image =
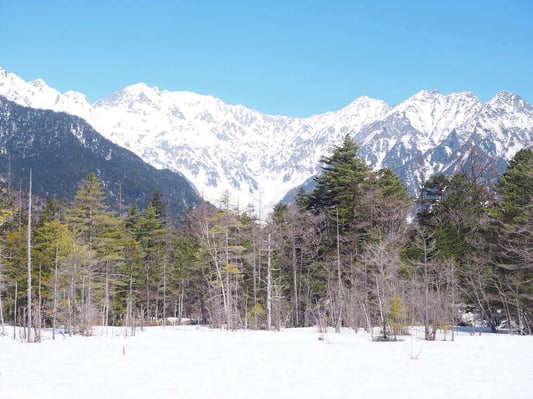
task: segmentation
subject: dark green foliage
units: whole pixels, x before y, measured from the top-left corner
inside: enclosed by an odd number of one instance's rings
[[[166,221],[169,215],[168,214],[167,207],[168,209],[168,205],[165,200],[164,202],[163,195],[160,190],[155,190],[153,193],[149,203],[155,210],[157,216],[160,220],[165,221]]]
[[[410,197],[407,192],[406,188],[391,168],[387,168],[379,171],[377,177],[377,185],[379,189],[379,195],[386,199],[394,199],[402,201],[408,201]]]
[[[448,178],[442,174],[438,174],[433,176],[430,180],[426,181],[422,187],[419,203],[420,209],[418,213],[418,221],[421,225],[428,226],[435,226],[438,221],[438,216],[441,212],[441,207],[445,198],[446,192],[449,182]]]
[[[337,218],[337,211],[340,224],[344,226],[351,224],[361,219],[363,199],[369,188],[370,169],[362,158],[357,157],[358,147],[347,134],[341,146],[334,148],[332,156],[322,158],[322,174],[315,179],[317,185],[306,200],[301,199],[307,209],[317,212],[321,210],[327,210],[331,217]]]
[[[492,225],[495,231],[493,240],[494,246],[494,262],[497,268],[498,279],[496,286],[496,291],[499,305],[507,311],[508,324],[515,321],[517,331],[524,333],[533,333],[533,150],[525,149],[518,152],[510,162],[507,171],[503,174],[498,183],[497,191],[501,198],[492,209]]]
[[[50,198],[46,204],[45,208],[43,210],[40,215],[40,223],[43,223],[55,220],[60,220],[64,216],[65,204],[63,200],[58,200],[56,195],[54,193]]]
[[[455,174],[449,178],[439,173],[424,184],[420,201],[420,209],[418,215],[418,220],[421,225],[430,229],[433,235],[438,253],[441,258],[453,257],[458,260],[463,260],[467,253],[477,245],[482,238],[484,227],[491,198],[487,188],[479,184],[471,178],[463,174]]]
[[[529,149],[521,149],[513,158],[510,162],[507,171],[503,174],[498,183],[496,190],[502,199],[495,210],[494,216],[501,219],[505,222],[525,222],[532,202],[533,194],[533,150]]]
[[[102,181],[107,203],[114,209],[119,209],[119,199],[127,206],[137,204],[142,208],[150,201],[152,193],[159,192],[159,201],[163,196],[168,202],[168,210],[172,217],[176,217],[188,208],[198,203],[199,199],[193,187],[182,175],[165,170],[158,170],[144,163],[139,157],[104,138],[82,119],[62,113],[23,107],[8,101],[0,96],[0,144],[4,150],[0,156],[0,171],[5,176],[10,168],[12,185],[16,187],[27,187],[27,177],[29,168],[33,169],[34,192],[49,197],[54,193],[59,198],[70,200],[74,198],[78,185],[89,173],[97,171],[98,178]],[[160,207],[159,211],[163,212],[165,207]]]

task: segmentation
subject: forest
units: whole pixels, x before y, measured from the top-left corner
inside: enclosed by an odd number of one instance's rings
[[[275,329],[310,326],[365,329],[377,340],[393,340],[404,333],[407,326],[424,325],[424,339],[433,341],[438,330],[447,331],[458,325],[472,325],[519,334],[533,334],[533,150],[520,149],[502,174],[494,177],[488,164],[476,161],[473,151],[466,170],[447,176],[439,173],[425,182],[414,199],[391,169],[374,171],[358,155],[358,146],[348,137],[322,161],[322,172],[310,194],[301,192],[293,205],[278,204],[267,220],[259,220],[253,207],[238,210],[226,194],[216,206],[205,202],[181,215],[179,223],[169,214],[162,194],[155,190],[147,207],[113,210],[106,201],[102,183],[93,172],[79,185],[75,199],[68,203],[52,196],[38,212],[31,210],[31,195],[3,186],[0,202],[0,333],[13,335],[17,338],[39,341],[42,328],[52,328],[55,333],[91,335],[94,326],[125,326],[133,335],[136,328],[173,322],[207,324],[214,328],[237,329]]]

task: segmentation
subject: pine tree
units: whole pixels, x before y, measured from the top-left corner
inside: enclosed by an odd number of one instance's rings
[[[156,208],[149,203],[147,207],[141,214],[135,226],[135,237],[139,242],[144,254],[143,263],[144,274],[143,289],[145,318],[148,320],[160,317],[162,312],[162,303],[160,300],[160,286],[162,286],[163,275],[163,267],[166,255],[164,242],[165,232],[161,221],[157,214]]]
[[[168,204],[164,201],[163,194],[159,190],[155,190],[153,193],[149,203],[155,210],[157,216],[162,222],[166,222],[169,216],[168,213]]]
[[[488,223],[488,212],[492,199],[489,189],[479,176],[457,173],[449,177],[437,175],[424,184],[422,196],[419,200],[420,208],[418,215],[419,227],[410,243],[417,243],[418,249],[426,248],[430,251],[421,251],[418,256],[411,256],[412,264],[424,265],[424,278],[420,275],[426,291],[424,297],[424,307],[430,301],[431,315],[424,309],[424,317],[426,328],[426,337],[434,337],[434,333],[428,334],[429,323],[435,326],[453,323],[454,311],[448,308],[455,300],[455,283],[458,278],[463,282],[463,293],[467,302],[474,304],[489,322],[494,326],[494,313],[487,295],[489,288],[492,284],[491,273],[480,273],[479,269],[489,264],[489,243],[487,239],[490,234]],[[450,276],[449,265],[454,265],[454,272],[458,276]],[[415,237],[426,237],[423,245]]]
[[[94,173],[90,173],[85,181],[80,185],[75,198],[67,214],[67,221],[75,238],[75,249],[73,269],[73,284],[72,291],[77,290],[76,300],[80,301],[80,326],[82,333],[89,334],[91,326],[97,322],[97,313],[100,308],[101,321],[106,326],[109,320],[110,300],[110,283],[109,279],[115,262],[119,259],[120,253],[122,230],[121,221],[110,211],[108,206],[105,202],[105,196],[101,182]]]
[[[314,180],[317,184],[305,203],[305,207],[316,212],[322,210],[328,211],[332,220],[336,220],[338,214],[341,226],[347,226],[361,220],[361,208],[364,196],[369,187],[369,168],[363,159],[357,156],[359,148],[347,134],[341,146],[335,147],[331,156],[322,158],[322,174]]]
[[[400,297],[396,293],[392,299],[391,304],[387,313],[387,320],[392,332],[394,336],[394,340],[397,340],[397,335],[403,334],[404,329],[407,316],[406,310]]]
[[[4,322],[5,324],[4,311],[4,302],[3,300],[4,292],[7,291],[5,273],[4,268],[5,268],[3,260],[4,254],[4,243],[3,236],[0,236],[0,330],[3,335],[5,333]],[[6,228],[14,213],[14,210],[12,209],[11,202],[7,196],[5,191],[0,192],[0,233],[4,233]]]
[[[409,195],[405,186],[394,172],[390,168],[386,168],[377,172],[374,185],[373,196],[370,200],[371,202],[371,212],[372,228],[378,227],[380,230],[390,232],[399,232],[405,228],[407,219],[413,207],[413,203]]]
[[[529,149],[522,149],[516,153],[509,163],[507,171],[500,177],[496,191],[500,194],[501,198],[496,209],[492,214],[500,219],[505,223],[520,222],[527,222],[528,213],[531,206],[533,194],[533,150]]]
[[[202,310],[200,305],[192,300],[201,297],[202,283],[202,278],[198,264],[198,253],[199,249],[197,243],[192,235],[184,229],[180,229],[176,234],[170,266],[170,302],[174,304],[174,309],[173,316],[177,318],[180,324],[183,317],[188,316],[196,315],[197,319],[202,319]]]
[[[51,315],[52,334],[52,338],[55,339],[55,334],[58,323],[66,325],[68,322],[68,310],[66,307],[66,301],[62,300],[60,296],[60,291],[67,292],[69,283],[68,278],[67,261],[72,254],[74,242],[73,237],[67,225],[58,220],[53,220],[45,221],[41,220],[36,230],[35,239],[35,264],[39,265],[43,288],[41,293],[43,313]]]
[[[497,253],[494,261],[499,278],[496,280],[497,294],[500,303],[507,313],[508,324],[516,323],[519,333],[533,333],[533,285],[531,281],[531,275],[533,271],[533,149],[523,149],[518,152],[509,163],[508,169],[501,177],[498,183],[497,191],[501,197],[501,201],[497,202],[491,213],[496,234]]]
[[[433,234],[439,257],[444,258],[452,257],[458,261],[465,260],[469,253],[479,250],[479,246],[483,247],[483,237],[488,215],[488,206],[493,200],[487,187],[462,173],[457,173],[448,178],[442,175],[436,175],[424,185],[422,196],[419,202],[421,206],[418,215],[418,220],[421,225],[429,228]]]

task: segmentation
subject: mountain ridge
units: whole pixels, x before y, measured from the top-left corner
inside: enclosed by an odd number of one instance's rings
[[[26,107],[13,102],[0,95],[0,167],[5,171],[9,170],[9,175],[3,178],[21,182],[21,187],[27,187],[27,171],[33,169],[34,192],[47,197],[55,193],[60,199],[70,200],[74,198],[79,182],[83,181],[90,172],[95,172],[102,181],[109,205],[115,209],[126,208],[134,204],[144,208],[150,199],[153,192],[157,190],[161,192],[173,215],[177,216],[200,201],[196,192],[189,182],[180,174],[166,170],[158,170],[143,162],[139,157],[128,150],[118,146],[102,136],[81,118],[65,113]]]
[[[85,119],[98,131],[113,142],[134,152],[151,165],[180,172],[193,182],[201,195],[216,205],[226,191],[235,203],[244,206],[250,204],[266,213],[289,191],[302,184],[320,171],[320,160],[348,133],[360,147],[360,154],[375,168],[392,167],[414,194],[422,181],[434,173],[450,170],[465,154],[466,142],[473,144],[489,138],[495,143],[483,150],[499,165],[501,161],[510,159],[519,148],[532,145],[533,139],[533,108],[516,94],[502,91],[485,103],[470,92],[442,94],[435,90],[422,90],[392,108],[381,100],[360,96],[341,109],[303,118],[264,114],[241,105],[229,105],[214,97],[188,92],[162,90],[140,83],[128,86],[90,105],[83,94],[69,91],[62,94],[46,85],[44,81],[25,82],[13,74],[0,71],[0,94],[8,95],[9,100],[39,108],[49,108],[77,115]]]

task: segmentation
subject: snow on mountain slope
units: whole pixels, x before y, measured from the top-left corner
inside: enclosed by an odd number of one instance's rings
[[[424,91],[419,92],[392,109],[387,114],[384,118],[363,127],[356,136],[356,140],[361,146],[361,153],[375,168],[391,167],[414,192],[420,182],[434,173],[442,171],[443,167],[449,160],[441,164],[432,161],[432,151],[441,143],[447,140],[449,134],[468,121],[472,120],[482,107],[482,103],[472,93],[462,92],[443,95],[436,91]],[[456,152],[451,147],[444,151],[451,155]]]
[[[58,91],[48,86],[42,79],[38,79],[28,82],[26,82],[14,74],[6,71],[0,67],[0,95],[5,96],[8,100],[13,101],[21,105],[35,108],[56,110],[57,111],[72,111],[68,113],[76,115],[84,110],[88,111],[91,106],[88,102],[84,94],[72,91],[68,91],[62,94]]]
[[[300,118],[264,114],[241,105],[229,105],[213,97],[187,92],[170,92],[139,83],[126,87],[90,105],[83,94],[74,92],[59,93],[40,80],[25,82],[13,74],[0,69],[0,94],[15,102],[37,108],[46,108],[70,113],[84,118],[102,134],[117,144],[129,149],[154,166],[179,171],[192,181],[203,197],[218,205],[225,191],[229,192],[231,203],[242,208],[250,204],[263,213],[267,212],[291,189],[300,185],[318,172],[320,158],[325,155],[349,133],[361,147],[361,155],[376,168],[392,167],[414,192],[423,179],[436,172],[450,170],[465,153],[466,144],[485,140],[485,147],[490,156],[508,159],[520,148],[533,143],[533,114],[531,106],[513,93],[500,93],[484,104],[471,93],[462,92],[443,95],[435,91],[421,91],[392,109],[381,100],[361,97],[338,111]]]
[[[455,133],[457,144],[455,158],[448,161],[448,170],[455,166],[455,170],[468,162],[467,157],[474,146],[481,151],[482,158],[499,166],[500,170],[505,167],[505,160],[512,158],[517,151],[525,147],[531,147],[533,143],[533,107],[515,94],[507,92],[500,92],[481,107],[475,118],[471,119],[456,129]]]
[[[180,171],[195,184],[201,195],[217,204],[225,191],[229,192],[232,203],[243,207],[249,204],[269,210],[289,190],[302,183],[317,172],[319,160],[347,133],[355,134],[362,125],[384,115],[389,109],[384,102],[367,98],[358,99],[342,110],[304,119],[266,115],[239,105],[228,105],[213,97],[187,92],[171,92],[149,87],[142,83],[129,86],[91,105],[82,96],[73,96],[69,93],[61,94],[42,83],[40,91],[33,90],[33,86],[4,71],[0,77],[0,92],[11,100],[26,105],[73,113],[84,118],[100,132],[114,142],[131,150],[156,167]]]
[[[125,88],[94,104],[88,118],[94,126],[111,140],[130,149],[155,166],[180,171],[193,182],[206,198],[216,203],[221,199],[223,192],[227,190],[233,200],[243,206],[251,204],[257,207],[260,203],[270,208],[290,189],[302,183],[310,176],[316,173],[319,160],[345,132],[354,133],[366,122],[382,116],[388,108],[383,102],[366,98],[358,100],[339,112],[340,117],[333,113],[303,119],[266,115],[239,105],[228,105],[215,98],[187,92],[160,91],[142,84],[136,84]]]

